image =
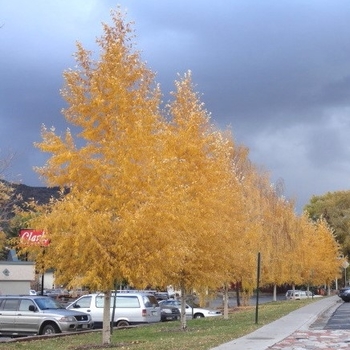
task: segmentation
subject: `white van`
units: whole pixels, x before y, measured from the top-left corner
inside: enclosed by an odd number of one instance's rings
[[[293,299],[298,300],[303,299],[310,298],[314,295],[309,291],[297,290],[288,290],[286,293],[286,299]]]
[[[159,306],[158,302],[153,294],[141,293],[117,293],[116,298],[116,307],[114,317],[114,325],[121,327],[135,324],[160,322],[161,318],[160,306]],[[67,306],[67,309],[77,309],[80,311],[90,314],[96,328],[101,328],[103,321],[104,294],[100,293],[95,293],[82,296],[72,303]],[[111,318],[112,316],[112,310],[114,302],[114,294],[111,295]]]

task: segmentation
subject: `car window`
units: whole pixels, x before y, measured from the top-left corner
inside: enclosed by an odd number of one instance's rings
[[[158,306],[158,302],[156,298],[154,297],[156,296],[143,296],[143,301],[146,307]]]
[[[83,297],[77,301],[75,305],[77,306],[75,307],[85,308],[89,308],[91,304],[91,301],[92,297],[90,296],[85,296],[87,297]]]
[[[63,309],[64,307],[59,303],[53,299],[49,297],[45,297],[41,298],[35,298],[35,301],[41,310],[54,309]]]
[[[116,303],[116,307],[121,308],[139,308],[140,306],[139,300],[137,296],[127,297],[121,296],[117,296]],[[111,300],[111,306],[113,306],[113,297]]]
[[[118,295],[116,299],[116,307],[121,308],[139,308],[140,304],[137,296],[122,296]],[[104,296],[97,296],[96,299],[96,307],[99,308],[103,308],[104,304]],[[110,300],[110,306],[113,307],[114,301],[114,296],[112,296]]]
[[[150,300],[147,296],[143,296],[142,299],[143,297],[143,302],[146,308],[147,307],[152,307],[152,304]]]
[[[21,301],[20,299],[19,311],[29,311],[29,307],[30,305],[34,305],[34,304],[31,300],[27,299],[22,299]]]
[[[18,307],[19,301],[19,299],[6,299],[8,300],[4,300],[3,306],[3,310],[6,311],[16,311]]]
[[[98,308],[103,308],[104,304],[104,296],[96,296],[95,302],[95,306]]]

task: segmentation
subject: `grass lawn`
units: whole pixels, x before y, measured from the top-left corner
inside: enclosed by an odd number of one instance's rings
[[[102,345],[102,338],[101,331],[96,331],[82,334],[65,336],[20,342],[0,343],[0,349],[12,350],[16,349],[31,350],[78,350],[95,349],[104,350],[108,349],[139,350],[166,350],[209,349],[216,346],[251,332],[265,324],[269,323],[283,316],[300,307],[317,300],[313,299],[308,299],[304,300],[278,301],[265,304],[259,306],[258,319],[258,324],[255,324],[255,307],[240,308],[230,313],[228,320],[224,320],[223,317],[217,317],[189,320],[187,330],[183,331],[180,327],[180,321],[161,323],[139,327],[134,327],[126,329],[114,329],[110,346]]]

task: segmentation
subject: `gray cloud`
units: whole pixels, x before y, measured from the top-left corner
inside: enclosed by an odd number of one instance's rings
[[[127,19],[135,22],[136,48],[140,50],[149,67],[156,72],[167,101],[178,73],[192,70],[197,89],[202,94],[206,107],[212,114],[213,122],[223,128],[230,126],[236,140],[249,147],[252,160],[270,170],[272,179],[284,178],[287,196],[296,197],[299,210],[313,195],[348,188],[350,167],[349,157],[350,65],[350,3],[338,0],[330,2],[321,0],[301,1],[219,1],[214,4],[197,0],[157,1],[122,0],[121,9],[127,9]],[[19,154],[12,170],[28,185],[42,184],[32,170],[33,165],[42,165],[46,158],[33,147],[33,141],[40,141],[40,125],[44,123],[63,131],[66,125],[60,111],[64,103],[59,94],[62,83],[62,74],[65,69],[74,68],[73,55],[77,39],[88,49],[96,49],[95,38],[102,33],[101,22],[110,22],[109,10],[116,7],[115,1],[81,0],[69,1],[37,0],[30,2],[13,0],[4,4],[0,16],[0,23],[5,24],[0,30],[1,55],[0,60],[1,83],[0,88],[0,152],[11,148]]]

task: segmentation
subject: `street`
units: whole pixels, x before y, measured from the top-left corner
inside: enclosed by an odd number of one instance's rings
[[[325,329],[333,330],[342,329],[350,329],[350,303],[348,302],[342,302],[340,305],[330,317],[324,328]]]

